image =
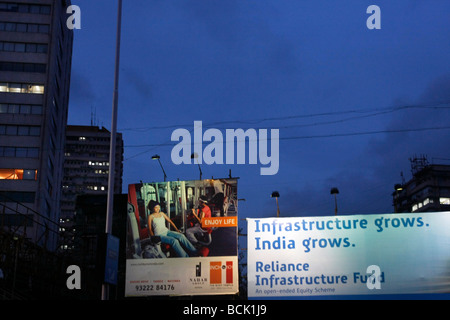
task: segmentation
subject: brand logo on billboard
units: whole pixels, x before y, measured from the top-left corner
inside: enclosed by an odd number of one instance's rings
[[[195,277],[189,278],[191,284],[197,285],[201,285],[205,283],[206,283],[207,279],[206,277],[202,277],[202,273],[201,262],[199,262],[195,267]]]
[[[213,284],[232,284],[233,282],[233,262],[231,261],[227,261],[224,263],[220,261],[219,262],[213,261],[211,262],[210,263],[210,283]]]

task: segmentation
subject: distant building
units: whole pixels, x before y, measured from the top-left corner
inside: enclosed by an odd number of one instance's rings
[[[107,129],[94,126],[86,126],[68,125],[66,132],[66,143],[64,151],[64,174],[62,187],[63,191],[61,205],[61,215],[60,219],[61,233],[63,240],[61,245],[61,249],[69,249],[73,246],[71,237],[76,232],[75,217],[77,197],[81,195],[96,195],[107,194],[108,190],[109,168],[110,140],[111,133]],[[121,132],[116,134],[115,173],[114,194],[122,194],[123,158],[123,141]]]
[[[450,165],[434,164],[429,164],[426,157],[416,157],[411,160],[411,169],[413,177],[410,181],[395,185],[395,190],[392,195],[395,212],[403,213],[410,212],[427,212],[450,211]]]
[[[2,221],[8,226],[21,228],[26,237],[38,244],[52,250],[58,246],[58,226],[60,211],[61,186],[63,173],[63,152],[67,120],[73,44],[73,31],[66,27],[67,14],[66,9],[71,4],[70,0],[0,0],[0,203],[13,210],[5,210]]]
[[[85,276],[82,280],[81,291],[83,298],[92,297],[95,299],[101,296],[101,287],[103,282],[105,269],[103,259],[107,253],[104,245],[104,241],[107,207],[107,194],[85,194],[77,197],[76,206],[75,227],[77,230],[71,255],[83,272]],[[115,194],[114,196],[111,234],[119,239],[119,257],[125,257],[125,250],[127,227],[126,229],[127,217],[127,194]],[[125,259],[119,259],[117,286],[110,286],[110,296],[124,297],[125,273]]]

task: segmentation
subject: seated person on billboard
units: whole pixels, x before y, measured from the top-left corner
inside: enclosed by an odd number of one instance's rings
[[[199,254],[197,250],[182,233],[181,234],[176,226],[170,219],[167,215],[160,211],[160,204],[152,199],[148,205],[150,212],[148,219],[148,225],[150,236],[159,236],[161,239],[161,243],[170,245],[175,252],[176,256],[181,257],[198,256]],[[166,221],[170,223],[174,228],[176,232],[169,230],[166,226]]]
[[[186,234],[187,237],[194,245],[199,244],[205,245],[209,245],[212,241],[211,236],[212,228],[203,228],[201,223],[204,218],[211,218],[211,211],[208,205],[208,202],[206,196],[200,196],[199,201],[199,209],[196,210],[192,208],[192,212],[196,219],[195,224],[193,227],[187,229]],[[202,237],[207,234],[207,241],[203,242],[204,241],[199,241],[198,237]]]

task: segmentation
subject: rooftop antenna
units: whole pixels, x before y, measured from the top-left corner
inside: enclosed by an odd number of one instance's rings
[[[412,158],[409,159],[411,163],[411,171],[413,176],[414,176],[419,172],[429,165],[429,163],[426,155],[417,156],[417,155]]]
[[[91,106],[91,126],[97,126],[98,124],[98,122],[96,116],[96,107]]]

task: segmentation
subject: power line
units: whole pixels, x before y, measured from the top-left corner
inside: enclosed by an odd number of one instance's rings
[[[304,114],[288,116],[264,118],[256,120],[221,121],[208,124],[202,124],[202,127],[206,129],[212,127],[217,128],[217,125],[231,124],[256,124],[268,121],[275,121],[291,119],[308,118],[339,115],[352,114],[364,114],[357,116],[349,117],[344,119],[340,119],[321,122],[277,126],[278,129],[282,129],[298,127],[304,127],[342,123],[348,121],[377,116],[404,110],[413,109],[450,109],[449,102],[443,102],[434,104],[406,105],[383,108],[371,108],[329,112],[310,114]],[[407,129],[385,130],[347,133],[329,134],[302,136],[280,137],[280,140],[291,140],[310,139],[357,136],[386,133],[417,132],[424,131],[450,129],[447,125],[442,127],[434,127]],[[126,161],[147,153],[158,147],[165,147],[174,145],[174,141],[169,141],[165,143],[154,144],[124,145],[125,148],[137,148],[152,147],[150,149],[143,151],[124,159]],[[122,129],[122,131],[126,130],[135,131],[161,129],[170,129],[183,127],[183,125],[171,125],[167,126]],[[189,124],[184,126],[189,128],[193,124]],[[191,134],[193,129],[190,129]]]
[[[425,128],[403,129],[396,129],[388,130],[370,131],[363,132],[345,133],[337,134],[317,135],[303,136],[299,136],[280,138],[280,140],[296,140],[303,139],[326,138],[343,137],[350,136],[357,136],[377,134],[386,133],[396,133],[413,132],[417,132],[437,130],[441,130],[450,129],[450,126],[444,126],[440,127],[429,127]]]
[[[297,119],[303,119],[319,117],[340,116],[350,114],[362,114],[371,113],[367,115],[357,116],[344,119],[320,123],[315,123],[299,125],[282,126],[282,128],[301,126],[311,126],[337,123],[357,119],[370,117],[411,109],[450,109],[450,101],[446,101],[441,103],[431,104],[406,105],[382,108],[376,108],[356,109],[340,111],[334,111],[318,113],[304,114],[297,114],[279,117],[269,117],[252,120],[240,120],[238,119],[214,122],[202,125],[204,128],[215,127],[222,125],[232,124],[251,125],[262,124],[260,123],[271,121],[281,121]],[[181,128],[192,126],[192,122],[188,124],[178,124],[159,126],[151,126],[136,128],[135,127],[129,128],[121,128],[120,131],[132,131],[143,132],[155,130]]]
[[[326,138],[342,137],[351,136],[357,136],[377,134],[386,133],[392,133],[415,132],[441,130],[450,129],[450,126],[443,126],[441,127],[428,127],[424,128],[402,129],[397,129],[385,130],[354,132],[317,135],[292,136],[288,137],[280,137],[279,140],[299,140],[303,139]],[[152,144],[129,145],[123,146],[130,148],[153,147],[165,147],[174,145],[175,141],[170,143]],[[193,142],[188,145],[195,145],[195,142]],[[248,141],[253,141],[252,139]],[[239,140],[238,142],[243,141]]]

